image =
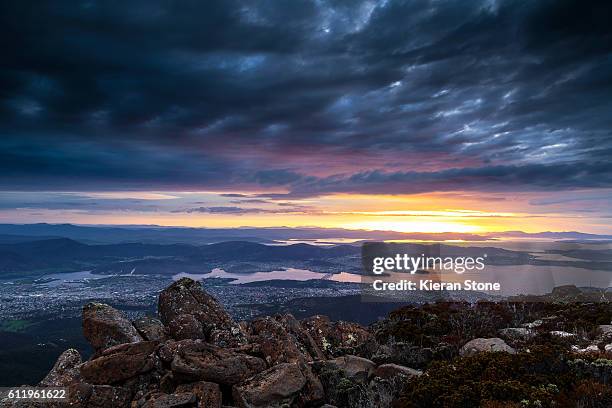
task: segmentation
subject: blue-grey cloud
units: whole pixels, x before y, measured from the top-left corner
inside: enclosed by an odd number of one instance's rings
[[[228,191],[286,189],[292,197],[351,191],[366,193],[471,190],[541,190],[609,187],[611,182],[612,128],[612,5],[607,1],[580,2],[573,0],[394,1],[297,0],[290,2],[224,0],[171,2],[159,1],[59,1],[31,5],[27,2],[0,3],[0,22],[4,28],[2,65],[0,75],[0,188],[7,190],[161,189],[172,190],[212,189]]]

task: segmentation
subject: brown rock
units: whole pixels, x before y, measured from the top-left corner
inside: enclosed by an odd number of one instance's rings
[[[175,389],[177,385],[172,372],[167,372],[161,377],[159,385],[159,390],[164,393],[172,393]]]
[[[78,351],[74,349],[68,349],[61,354],[51,370],[39,384],[42,387],[65,387],[76,381],[80,378],[80,374],[78,366],[82,362],[81,357]]]
[[[262,359],[215,346],[207,343],[194,341],[185,347],[180,348],[178,353],[174,357],[171,364],[171,368],[174,374],[175,378],[185,380],[198,380],[211,381],[226,385],[232,385],[242,381],[265,369],[265,364]]]
[[[167,338],[164,325],[160,320],[147,316],[134,320],[132,323],[139,333],[145,340],[150,341],[157,341],[162,342],[166,340]]]
[[[80,372],[83,377],[88,383],[95,384],[111,384],[119,382],[149,371],[155,367],[155,350],[157,346],[157,342],[140,342],[124,344],[112,347],[103,351],[100,356],[81,365]]]
[[[260,351],[270,365],[282,363],[297,363],[303,375],[306,379],[306,385],[304,388],[304,399],[310,402],[322,399],[324,393],[323,388],[318,378],[313,374],[311,368],[306,364],[313,360],[306,346],[297,339],[294,333],[300,334],[298,330],[301,330],[303,336],[307,336],[307,334],[299,325],[291,315],[286,316],[266,317],[254,320],[249,327],[252,334],[251,340],[257,343],[260,347]],[[315,351],[316,345],[313,340],[312,346]],[[298,328],[292,326],[297,323]],[[307,337],[302,338],[308,341]]]
[[[203,327],[199,320],[197,320],[195,316],[191,314],[184,314],[177,316],[171,320],[168,327],[168,331],[172,334],[172,337],[178,340],[189,339],[204,339],[205,336]]]
[[[158,354],[161,360],[166,363],[171,363],[175,356],[180,353],[184,349],[197,349],[203,342],[203,340],[186,339],[177,341],[170,340],[166,342],[162,345],[158,351]]]
[[[373,372],[376,366],[371,360],[352,355],[345,355],[347,356],[338,357],[328,362],[335,365],[340,369],[344,371],[347,378],[355,381],[366,382],[371,373]]]
[[[233,387],[233,395],[234,401],[240,408],[271,408],[285,406],[292,406],[296,405],[300,398],[300,393],[306,384],[306,380],[297,364],[293,363],[281,363],[257,375],[243,383]]]
[[[258,318],[252,321],[250,327],[252,334],[251,341],[256,343],[260,346],[261,352],[269,364],[273,365],[280,362],[305,362],[313,360],[307,352],[298,342],[292,334],[288,333],[282,323],[273,317],[265,316],[267,317]]]
[[[141,407],[146,408],[179,408],[196,407],[196,396],[190,392],[181,392],[170,394],[160,393],[156,393],[150,396],[147,402]]]
[[[161,292],[159,298],[158,309],[162,322],[168,327],[181,326],[181,321],[175,322],[181,315],[190,315],[202,325],[203,333],[209,338],[213,331],[220,331],[225,332],[223,336],[216,335],[216,337],[222,337],[223,343],[215,342],[219,345],[232,346],[246,343],[246,338],[240,326],[233,321],[229,315],[213,297],[203,290],[200,283],[188,278],[182,278]],[[168,334],[174,337],[174,333],[170,329]]]
[[[83,308],[82,318],[83,320],[83,332],[85,337],[96,351],[99,351],[119,344],[144,341],[131,323],[122,313],[108,305],[99,303],[87,303]]]
[[[373,375],[385,379],[390,379],[394,378],[398,376],[402,376],[410,378],[421,375],[422,371],[399,365],[395,364],[384,364],[379,366],[374,370]]]
[[[312,338],[320,350],[327,356],[336,356],[354,353],[368,342],[372,340],[372,336],[365,328],[358,324],[343,321],[333,322],[326,316],[317,315],[301,321],[301,325]]]
[[[313,360],[321,360],[327,358],[308,331],[304,329],[298,320],[291,314],[285,314],[279,320],[287,332],[292,334],[300,344],[304,350],[308,352]]]
[[[84,407],[89,408],[126,408],[130,406],[131,395],[129,390],[123,387],[118,387],[106,385],[93,385],[85,383],[77,383],[70,387],[69,392],[71,401],[70,406]]]
[[[392,363],[412,367],[426,367],[433,358],[434,354],[432,348],[421,348],[410,343],[400,342],[393,342],[389,344],[378,345],[375,352],[371,358],[376,364],[383,364]],[[441,349],[443,346],[441,343],[440,345]]]
[[[210,382],[201,381],[201,382],[180,385],[176,388],[176,392],[191,392],[197,397],[197,408],[220,408],[222,403],[222,394],[218,384]]]

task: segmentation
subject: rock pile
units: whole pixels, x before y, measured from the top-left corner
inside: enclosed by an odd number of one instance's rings
[[[85,336],[96,352],[84,363],[76,350],[67,350],[60,356],[52,370],[39,385],[44,386],[68,387],[71,407],[101,407],[159,408],[182,407],[219,408],[223,406],[248,408],[345,406],[350,407],[386,407],[401,390],[401,384],[411,377],[421,375],[420,371],[394,364],[378,365],[368,359],[353,354],[372,348],[373,337],[366,328],[353,323],[331,321],[326,316],[316,316],[300,321],[289,315],[258,318],[250,322],[235,322],[217,301],[202,289],[200,283],[185,278],[174,283],[159,295],[159,320],[147,317],[130,322],[122,313],[105,304],[89,303],[83,309],[83,326]]]

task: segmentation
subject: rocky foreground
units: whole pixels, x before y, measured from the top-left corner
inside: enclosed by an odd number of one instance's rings
[[[147,317],[130,322],[122,313],[105,304],[89,303],[83,309],[83,327],[85,336],[95,351],[89,360],[83,362],[77,350],[66,350],[38,386],[69,387],[70,407],[198,407],[202,408],[239,407],[418,407],[437,406],[536,407],[557,406],[611,407],[612,397],[609,382],[612,377],[612,326],[610,305],[563,306],[439,304],[403,308],[391,314],[388,319],[366,328],[354,323],[331,321],[324,316],[315,316],[299,321],[290,315],[258,318],[249,322],[235,322],[216,300],[202,289],[200,283],[185,278],[174,283],[159,294],[158,319]],[[21,403],[5,404],[5,406],[54,406],[50,403]]]

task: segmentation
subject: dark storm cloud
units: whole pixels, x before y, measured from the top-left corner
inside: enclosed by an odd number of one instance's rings
[[[612,7],[609,2],[547,1],[312,1],[308,0],[248,2],[221,0],[217,1],[131,1],[119,3],[102,1],[4,2],[0,5],[3,56],[0,71],[0,186],[4,189],[227,189],[287,189],[294,197],[339,192],[412,192],[462,190],[539,190],[610,186],[612,145]]]
[[[587,188],[605,188],[612,185],[612,165],[609,161],[589,164],[568,163],[543,165],[537,164],[491,166],[476,168],[459,168],[430,172],[402,172],[388,173],[377,171],[362,172],[345,177],[336,176],[308,181],[292,186],[291,192],[284,197],[298,197],[336,192],[357,193],[365,191],[384,194],[413,194],[434,191],[454,191],[459,185],[463,190],[500,191],[553,191],[578,187]],[[271,196],[278,199],[284,196],[277,194]]]

